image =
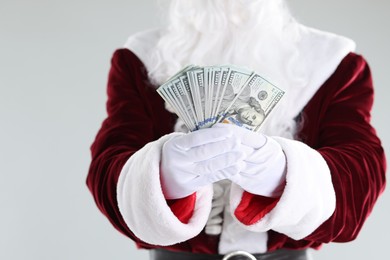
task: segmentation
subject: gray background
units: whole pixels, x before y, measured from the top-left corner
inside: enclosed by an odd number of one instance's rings
[[[98,211],[85,185],[85,180],[90,160],[89,147],[105,115],[105,87],[111,55],[116,48],[121,47],[129,34],[158,25],[158,11],[154,6],[154,1],[117,0],[105,1],[97,0],[69,1],[49,0],[0,0],[0,255],[0,259],[40,259],[147,259],[146,251],[137,251],[131,241],[118,233]],[[376,100],[373,112],[373,123],[382,139],[386,150],[390,151],[390,142],[388,118],[389,100],[389,52],[386,46],[390,46],[388,14],[390,10],[390,2],[383,0],[364,1],[360,0],[289,0],[290,4],[298,19],[308,25],[348,36],[358,42],[358,53],[363,53],[371,65],[376,85]],[[315,259],[384,259],[388,251],[390,208],[389,192],[384,193],[364,227],[358,239],[352,243],[325,245],[320,252],[315,252]]]

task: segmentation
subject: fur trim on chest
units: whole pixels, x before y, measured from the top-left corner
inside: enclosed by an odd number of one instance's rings
[[[299,41],[295,43],[298,57],[293,63],[283,57],[284,53],[275,53],[273,50],[273,55],[281,55],[281,57],[275,57],[267,62],[274,62],[274,64],[267,64],[267,71],[257,71],[258,73],[266,75],[270,81],[283,89],[287,87],[288,91],[284,100],[288,99],[290,104],[294,104],[290,109],[289,113],[291,118],[297,116],[323,83],[331,76],[338,66],[343,58],[349,53],[355,50],[355,43],[351,40],[345,37],[315,29],[299,24],[298,28],[300,37]],[[150,54],[160,39],[162,31],[157,29],[153,29],[135,34],[129,37],[124,47],[134,52],[147,68],[151,66],[151,58]],[[297,82],[297,76],[290,72],[292,67],[299,67],[305,80],[301,82]],[[268,48],[278,48],[273,45]],[[290,84],[294,84],[294,86],[286,86]],[[262,50],[266,53],[268,50]]]

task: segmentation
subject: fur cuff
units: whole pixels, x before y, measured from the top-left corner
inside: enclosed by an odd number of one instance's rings
[[[132,156],[125,164],[120,174],[117,187],[117,196],[119,209],[122,215],[124,220],[132,232],[140,239],[150,244],[157,245],[166,246],[182,242],[194,237],[200,233],[205,226],[211,209],[212,193],[212,185],[206,187],[197,192],[196,197],[196,201],[193,215],[187,224],[182,223],[173,213],[167,203],[162,192],[159,169],[162,145],[171,138],[181,134],[176,133],[172,133],[146,145]]]
[[[272,137],[282,146],[287,158],[287,168],[286,185],[283,193],[279,201],[271,211],[258,221],[251,225],[244,225],[246,229],[257,232],[262,232],[272,230],[282,233],[296,240],[301,239],[309,235],[331,216],[334,212],[336,199],[329,168],[326,162],[319,153],[301,142],[278,137]],[[244,190],[237,185],[232,184],[231,191],[231,211],[234,212],[240,204]]]

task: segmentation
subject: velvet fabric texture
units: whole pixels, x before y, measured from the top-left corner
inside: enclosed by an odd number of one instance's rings
[[[335,72],[321,87],[297,117],[302,126],[296,138],[321,153],[331,171],[332,180],[336,194],[336,208],[332,216],[311,234],[303,239],[297,241],[277,232],[269,231],[268,238],[268,251],[280,248],[318,248],[321,244],[334,241],[343,242],[355,239],[385,186],[385,155],[380,141],[370,123],[370,113],[373,102],[373,91],[371,75],[368,65],[361,56],[350,52],[343,60]],[[139,248],[156,248],[157,246],[147,244],[135,236],[125,223],[117,206],[116,189],[119,175],[124,165],[129,158],[146,144],[172,132],[177,117],[165,110],[163,100],[157,93],[154,86],[149,83],[144,65],[132,52],[126,49],[121,49],[114,52],[108,83],[107,117],[104,121],[91,148],[92,159],[87,180],[87,184],[100,210],[118,230],[135,241]],[[244,223],[255,223],[274,207],[278,201],[244,192],[242,200],[234,215]],[[218,252],[219,236],[209,236],[202,231],[199,235],[185,242],[164,248],[172,250],[214,254]],[[184,223],[192,216],[196,193],[185,198],[167,202],[177,217]]]

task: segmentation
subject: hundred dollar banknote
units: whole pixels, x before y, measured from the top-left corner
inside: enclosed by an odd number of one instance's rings
[[[223,116],[220,122],[227,123],[232,123],[252,131],[258,131],[261,125],[281,99],[285,92],[269,82],[259,75],[254,72],[247,81],[245,85],[226,109],[223,113]]]
[[[193,65],[189,65],[178,72],[157,89],[157,91],[165,101],[185,123],[189,131],[195,131],[199,129],[210,127],[217,122],[232,123],[240,126],[252,131],[257,131],[279,101],[284,96],[284,91],[280,89],[256,73],[248,69],[230,65],[201,67]]]

